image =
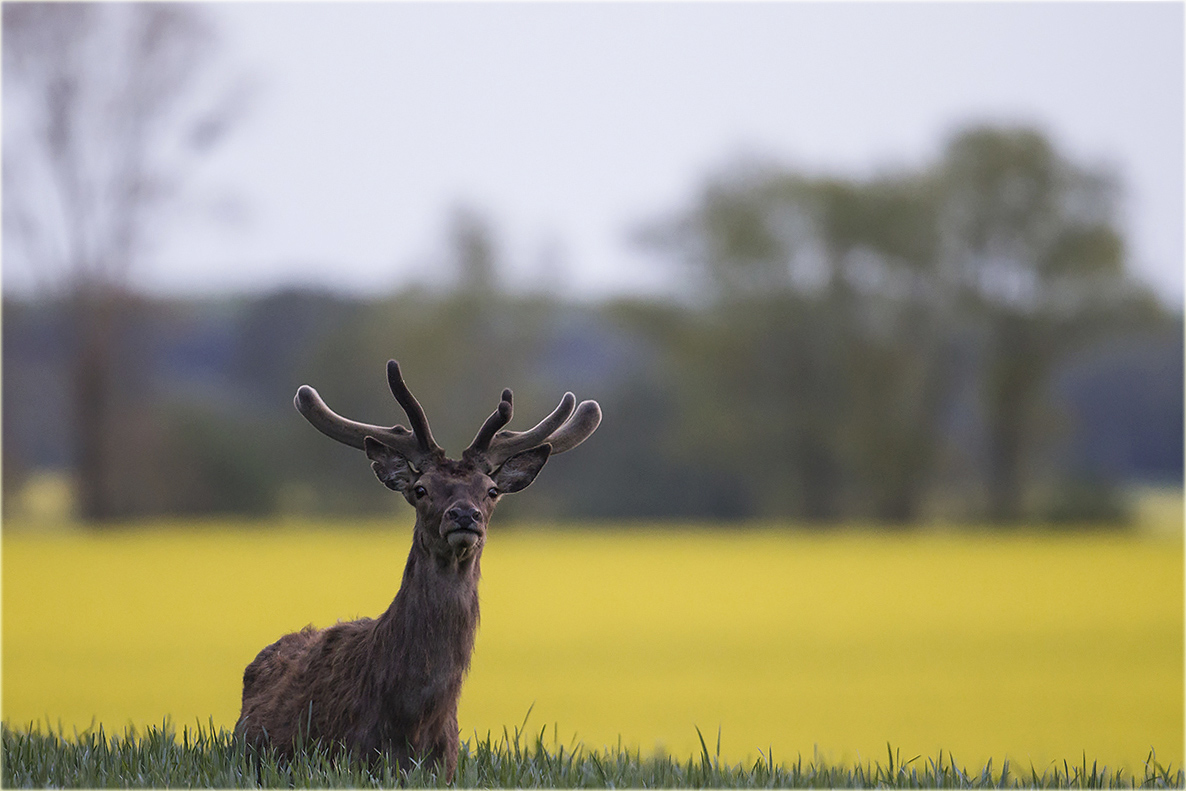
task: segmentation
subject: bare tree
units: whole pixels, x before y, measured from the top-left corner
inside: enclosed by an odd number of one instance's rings
[[[120,396],[115,390],[121,314],[128,301],[132,269],[146,256],[178,198],[183,177],[197,159],[220,140],[233,117],[233,94],[227,92],[209,107],[195,111],[194,100],[214,39],[212,30],[192,6],[183,4],[67,3],[6,3],[3,8],[4,121],[3,210],[6,266],[22,262],[42,292],[61,300],[74,331],[71,368],[76,476],[81,517],[101,521],[119,513],[111,489]]]

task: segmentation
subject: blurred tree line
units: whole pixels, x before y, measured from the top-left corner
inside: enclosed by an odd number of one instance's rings
[[[681,292],[667,300],[614,299],[591,304],[504,290],[493,229],[472,211],[455,215],[447,265],[456,277],[448,289],[412,289],[367,301],[306,289],[224,299],[149,299],[124,289],[105,382],[102,443],[113,464],[89,483],[70,396],[72,369],[88,333],[68,293],[22,301],[5,296],[3,318],[3,481],[8,496],[37,468],[73,469],[78,486],[102,488],[106,519],[159,515],[372,513],[390,510],[394,498],[371,477],[362,454],[319,436],[290,405],[300,383],[314,384],[335,411],[373,424],[404,421],[384,382],[384,361],[396,357],[447,451],[463,449],[507,385],[516,391],[516,428],[532,425],[568,391],[601,401],[606,420],[580,452],[557,458],[524,501],[506,505],[520,517],[785,518],[823,524],[856,519],[907,525],[920,520],[1114,520],[1124,516],[1120,487],[1135,481],[1182,483],[1183,328],[1181,315],[1167,310],[1127,274],[1116,184],[1105,175],[1067,160],[1037,130],[978,127],[954,135],[933,164],[861,180],[811,176],[775,166],[740,164],[711,177],[688,205],[639,229],[637,239],[665,263]]]
[[[506,292],[492,228],[478,215],[461,210],[453,219],[447,291],[415,289],[366,301],[307,290],[214,300],[151,299],[135,292],[133,270],[149,256],[193,163],[218,143],[244,102],[241,90],[200,90],[215,35],[193,5],[33,3],[4,5],[4,255],[18,249],[43,282],[36,300],[3,299],[3,480],[6,511],[33,471],[71,470],[79,516],[93,522],[161,514],[374,512],[394,500],[371,479],[359,454],[318,436],[289,406],[297,385],[311,382],[341,413],[376,424],[402,419],[383,383],[382,363],[397,356],[446,448],[464,448],[504,386],[515,387],[519,427],[548,412],[565,389],[601,401],[607,420],[582,452],[556,461],[519,508],[541,516],[868,519],[904,524],[931,517],[996,520],[1117,518],[1122,511],[1116,488],[1132,480],[1182,482],[1182,322],[1129,277],[1117,218],[1117,186],[1107,175],[1069,161],[1033,129],[973,128],[954,136],[932,165],[862,180],[810,176],[772,165],[742,164],[712,176],[688,205],[639,229],[637,240],[670,266],[671,299],[587,304]]]
[[[1052,397],[1061,377],[1115,337],[1143,334],[1165,344],[1162,371],[1174,395],[1160,415],[1168,446],[1181,446],[1181,329],[1125,271],[1125,249],[1116,219],[1117,185],[1103,174],[1069,163],[1037,130],[984,128],[957,133],[932,167],[859,181],[805,176],[772,168],[741,168],[709,182],[690,211],[644,230],[642,240],[672,255],[692,272],[703,306],[685,373],[698,393],[699,418],[726,468],[747,470],[741,482],[753,510],[819,520],[864,516],[903,524],[938,510],[1006,522],[1035,517],[1113,516],[1118,506],[1101,471],[1064,450],[1069,435],[1099,427],[1059,423],[1075,416]],[[751,418],[736,426],[736,412]]]

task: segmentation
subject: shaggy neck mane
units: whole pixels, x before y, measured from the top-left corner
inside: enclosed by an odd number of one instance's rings
[[[479,617],[478,582],[480,575],[480,548],[471,556],[461,560],[436,556],[420,543],[421,528],[418,522],[399,591],[390,606],[375,623],[372,646],[375,662],[370,666],[378,672],[375,690],[387,705],[396,707],[398,713],[410,717],[427,709],[433,709],[458,694],[470,661]],[[409,689],[417,689],[419,694],[408,696]]]

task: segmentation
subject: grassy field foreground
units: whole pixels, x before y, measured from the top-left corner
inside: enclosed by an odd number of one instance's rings
[[[896,535],[857,531],[822,534],[777,529],[712,530],[683,526],[572,530],[515,529],[495,526],[483,560],[483,623],[459,715],[473,746],[532,711],[527,731],[546,729],[551,746],[609,757],[620,745],[674,765],[703,756],[698,727],[716,760],[748,768],[772,754],[777,765],[869,766],[885,755],[887,741],[919,770],[942,753],[961,767],[1001,766],[1006,758],[1019,776],[1096,763],[1140,782],[1151,748],[1162,767],[1183,765],[1183,551],[1181,534],[919,533]],[[289,630],[383,611],[396,591],[410,535],[405,526],[331,524],[297,527],[229,524],[91,533],[5,530],[3,537],[3,709],[6,763],[16,732],[34,722],[70,733],[100,722],[110,732],[171,722],[231,727],[238,713],[241,671],[259,649]]]
[[[1088,763],[1055,765],[1045,768],[1011,766],[1007,760],[996,769],[991,761],[978,771],[959,766],[951,756],[905,759],[887,744],[886,761],[872,760],[849,765],[833,764],[817,756],[780,764],[761,754],[751,765],[726,763],[701,740],[701,754],[682,761],[659,755],[646,756],[618,747],[592,751],[545,745],[545,730],[534,739],[517,729],[499,739],[463,740],[452,787],[471,788],[1129,788],[1183,788],[1186,776],[1181,769],[1163,765],[1150,753],[1141,771],[1133,774]],[[448,785],[437,768],[425,763],[401,770],[386,762],[374,768],[355,760],[332,758],[318,748],[297,754],[291,762],[277,762],[273,756],[253,757],[224,729],[183,729],[181,736],[170,728],[150,728],[138,734],[129,728],[122,736],[109,737],[100,726],[69,738],[35,729],[26,731],[3,728],[3,785],[7,787],[195,787],[218,788],[259,787],[442,787]]]

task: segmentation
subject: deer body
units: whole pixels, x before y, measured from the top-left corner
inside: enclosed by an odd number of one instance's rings
[[[464,675],[468,669],[479,618],[477,586],[480,566],[478,557],[459,563],[438,563],[422,546],[412,545],[399,591],[387,611],[377,618],[345,622],[316,631],[311,627],[285,636],[263,650],[245,671],[240,732],[257,747],[269,742],[286,756],[301,738],[350,747],[363,756],[381,751],[406,768],[410,757],[427,756],[435,762],[443,761],[450,776],[455,768],[458,743],[457,704]]]
[[[306,740],[352,752],[373,761],[383,754],[407,770],[410,759],[425,758],[443,767],[450,781],[456,768],[459,739],[457,708],[462,683],[470,662],[479,619],[478,588],[481,554],[492,509],[503,494],[515,492],[529,485],[552,453],[570,449],[590,435],[601,419],[596,402],[586,401],[574,411],[572,394],[567,394],[555,412],[528,432],[498,431],[511,417],[511,395],[509,389],[460,461],[448,459],[432,440],[423,412],[403,383],[397,363],[387,365],[390,386],[414,425],[411,432],[399,426],[389,429],[346,421],[328,410],[312,388],[301,387],[296,406],[321,432],[366,451],[376,475],[386,486],[402,493],[417,512],[412,544],[398,593],[383,615],[287,634],[261,651],[244,672],[242,712],[234,732],[254,748],[270,747],[286,758]]]

